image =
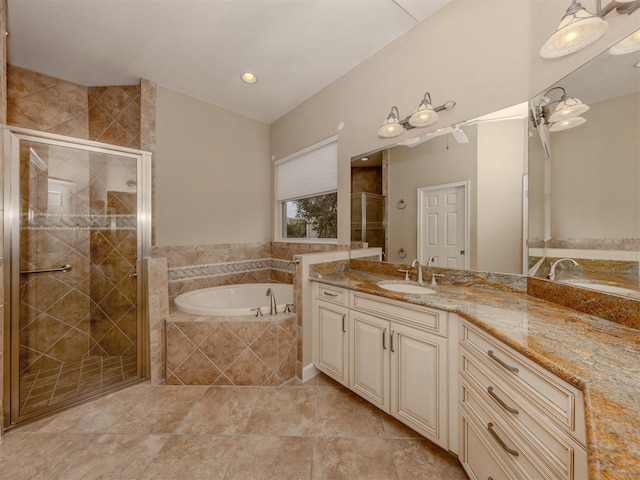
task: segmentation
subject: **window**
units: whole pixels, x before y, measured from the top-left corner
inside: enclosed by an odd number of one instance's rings
[[[285,239],[337,239],[337,141],[335,136],[276,162],[276,196],[278,212],[280,220],[280,238]]]

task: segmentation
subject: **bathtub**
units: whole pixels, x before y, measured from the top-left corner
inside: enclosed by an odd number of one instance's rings
[[[263,315],[268,315],[270,311],[270,297],[265,294],[270,287],[275,296],[278,313],[284,313],[286,304],[293,304],[293,290],[292,285],[276,283],[259,283],[255,284],[244,284],[207,288],[188,292],[175,297],[175,304],[177,309],[183,312],[201,315],[220,316],[247,316],[257,314],[251,310],[260,307]]]
[[[248,386],[281,385],[294,378],[297,366],[298,342],[296,313],[285,313],[285,304],[293,302],[293,290],[290,284],[259,283],[209,288],[188,292],[175,298],[177,310],[165,318],[165,380],[168,385],[225,385]],[[273,290],[278,306],[278,315],[269,315],[270,299],[266,294],[268,287]],[[259,306],[262,308],[263,316],[256,318],[256,312],[250,310]]]

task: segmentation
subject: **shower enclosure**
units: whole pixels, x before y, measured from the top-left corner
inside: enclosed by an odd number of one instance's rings
[[[372,193],[362,192],[351,194],[351,241],[366,243],[368,247],[381,247],[386,254],[386,232],[385,209],[385,196]]]
[[[14,424],[145,378],[147,349],[142,260],[148,254],[150,242],[150,153],[10,127],[4,127],[5,221],[4,225],[5,271],[5,366],[5,416]]]

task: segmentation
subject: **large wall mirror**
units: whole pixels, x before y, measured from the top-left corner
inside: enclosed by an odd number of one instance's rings
[[[554,270],[556,279],[631,296],[639,290],[638,264],[640,255],[640,52],[613,56],[607,51],[532,99],[520,105],[412,138],[382,151],[352,157],[352,207],[351,240],[354,247],[366,243],[383,249],[385,260],[406,264],[417,258],[424,265],[504,273],[528,274],[547,279],[554,261],[567,257],[574,259],[578,266],[568,261],[560,262]],[[561,86],[569,96],[578,98],[591,107],[582,116],[587,122],[570,129],[550,128],[555,121],[546,125],[539,112],[546,106],[547,117],[555,110],[563,93],[561,88],[550,91],[546,105],[539,103],[546,91]]]
[[[524,217],[523,179],[526,172],[528,121],[528,106],[526,102],[500,111],[415,137],[380,152],[357,156],[352,159],[352,205],[351,242],[358,247],[362,240],[372,247],[382,247],[386,260],[398,263],[410,263],[417,258],[422,265],[505,273],[523,273],[525,267],[523,221]]]
[[[529,275],[640,299],[640,280],[638,267],[640,259],[640,51],[624,53],[624,49],[614,46],[531,100],[531,110],[541,124],[535,127],[532,121],[529,154]],[[556,110],[566,104],[584,112],[575,117],[575,111],[564,120],[561,112],[552,117]],[[567,102],[561,103],[564,94]]]

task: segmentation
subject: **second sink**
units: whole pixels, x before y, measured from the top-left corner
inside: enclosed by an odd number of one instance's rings
[[[395,281],[389,280],[391,281],[381,281],[377,283],[378,286],[384,289],[401,293],[414,294],[432,294],[436,293],[436,291],[413,282],[407,282]]]

